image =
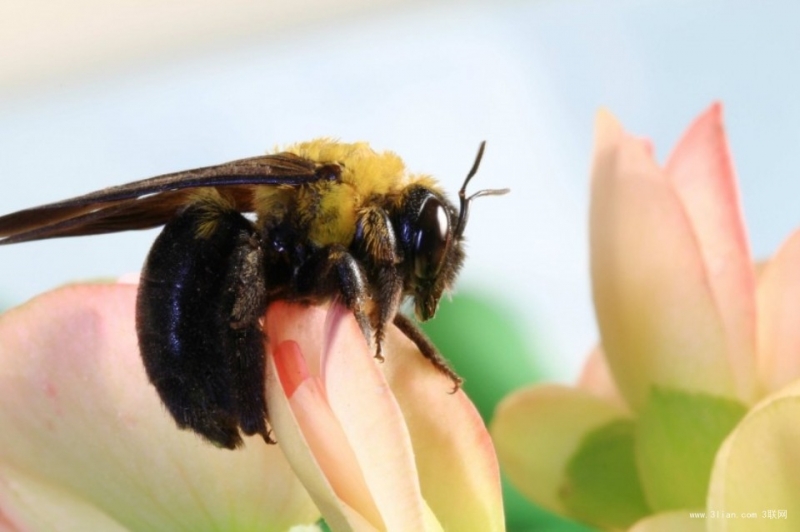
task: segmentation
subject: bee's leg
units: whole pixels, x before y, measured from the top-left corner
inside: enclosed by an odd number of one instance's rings
[[[230,310],[227,326],[222,324],[222,349],[227,355],[232,382],[231,388],[237,409],[238,421],[242,431],[247,435],[260,434],[267,443],[275,443],[267,427],[267,409],[264,387],[265,364],[264,335],[261,321],[267,306],[266,286],[264,276],[264,252],[254,234],[242,232],[229,264],[225,287],[223,291],[221,310]]]
[[[418,348],[423,355],[442,373],[451,379],[454,385],[453,392],[457,391],[460,387],[463,381],[450,366],[446,359],[441,355],[431,341],[424,333],[411,319],[400,313],[397,313],[394,319],[394,323]]]
[[[383,361],[382,346],[385,336],[385,330],[387,326],[398,312],[399,305],[402,292],[402,280],[394,266],[379,266],[376,276],[377,290],[375,295],[377,306],[377,322],[375,326],[375,334],[376,350],[375,357]]]
[[[375,330],[376,358],[383,361],[382,348],[386,326],[397,313],[403,289],[403,280],[396,267],[398,261],[396,240],[393,227],[386,211],[379,207],[371,207],[360,213],[357,223],[354,247],[359,256],[366,258],[365,263],[372,265],[368,271],[371,284],[375,287],[372,295],[375,301],[372,323]]]
[[[372,333],[371,321],[367,312],[367,302],[369,295],[367,289],[365,274],[358,262],[342,245],[333,245],[317,249],[309,259],[300,267],[295,276],[294,280],[296,293],[302,296],[326,297],[332,294],[339,294],[344,305],[353,312],[361,330],[368,342],[371,343]]]
[[[238,302],[235,296],[238,274],[250,275],[247,264],[254,258],[252,250],[242,247],[246,236],[256,234],[253,225],[239,213],[202,205],[190,207],[167,223],[151,249],[142,274],[137,303],[137,327],[140,349],[148,376],[168,410],[180,427],[191,429],[217,445],[233,449],[242,444],[238,425],[246,425],[268,437],[265,426],[249,421],[254,415],[249,409],[246,414],[241,404],[256,405],[255,411],[262,410],[263,384],[259,388],[251,404],[232,390],[244,382],[252,393],[254,387],[244,375],[263,364],[263,344],[258,341],[260,333],[251,323],[237,329],[231,329],[231,315]]]

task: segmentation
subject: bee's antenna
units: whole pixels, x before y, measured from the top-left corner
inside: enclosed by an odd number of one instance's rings
[[[474,163],[465,180],[459,192],[460,207],[457,225],[454,234],[455,238],[461,238],[465,229],[468,218],[470,202],[474,199],[481,196],[496,195],[502,195],[511,191],[507,188],[503,189],[488,189],[479,191],[468,197],[466,195],[466,188],[468,184],[477,172],[485,150],[486,141],[482,141],[475,159]]]

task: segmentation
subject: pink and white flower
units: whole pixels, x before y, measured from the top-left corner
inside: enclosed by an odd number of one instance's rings
[[[535,386],[511,395],[499,407],[492,429],[501,462],[513,483],[534,500],[556,512],[608,529],[664,530],[744,530],[754,522],[691,518],[689,511],[738,512],[777,509],[800,512],[796,479],[800,477],[800,433],[796,428],[800,402],[800,233],[793,234],[757,277],[746,238],[736,183],[722,122],[720,104],[714,104],[694,122],[662,168],[654,160],[650,143],[627,134],[613,116],[602,110],[597,117],[592,183],[590,240],[593,293],[601,340],[576,388],[552,385]]]

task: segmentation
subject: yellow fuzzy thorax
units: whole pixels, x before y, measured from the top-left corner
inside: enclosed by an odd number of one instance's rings
[[[367,191],[378,194],[385,194],[405,184],[405,166],[401,158],[392,152],[376,153],[366,142],[346,143],[337,142],[327,138],[322,138],[289,146],[285,151],[322,164],[336,163],[342,167],[341,181],[355,187],[359,190]]]
[[[284,204],[292,196],[308,224],[310,239],[319,245],[340,244],[348,247],[353,238],[359,214],[378,197],[393,202],[400,202],[404,190],[412,183],[439,190],[435,180],[428,176],[407,174],[403,161],[395,154],[388,151],[379,153],[372,150],[366,142],[344,143],[325,138],[294,144],[281,151],[289,152],[322,165],[337,164],[341,167],[341,178],[337,181],[326,181],[292,190],[282,187],[270,194],[274,210],[276,202]]]

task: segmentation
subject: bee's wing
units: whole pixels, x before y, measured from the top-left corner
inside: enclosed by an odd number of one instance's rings
[[[292,154],[283,153],[243,159],[219,165],[173,173],[108,188],[81,196],[16,212],[0,217],[0,245],[57,237],[86,235],[149,228],[164,224],[186,203],[194,189],[205,187],[223,188],[241,212],[251,211],[252,186],[265,185],[298,185],[335,177],[329,168]]]

